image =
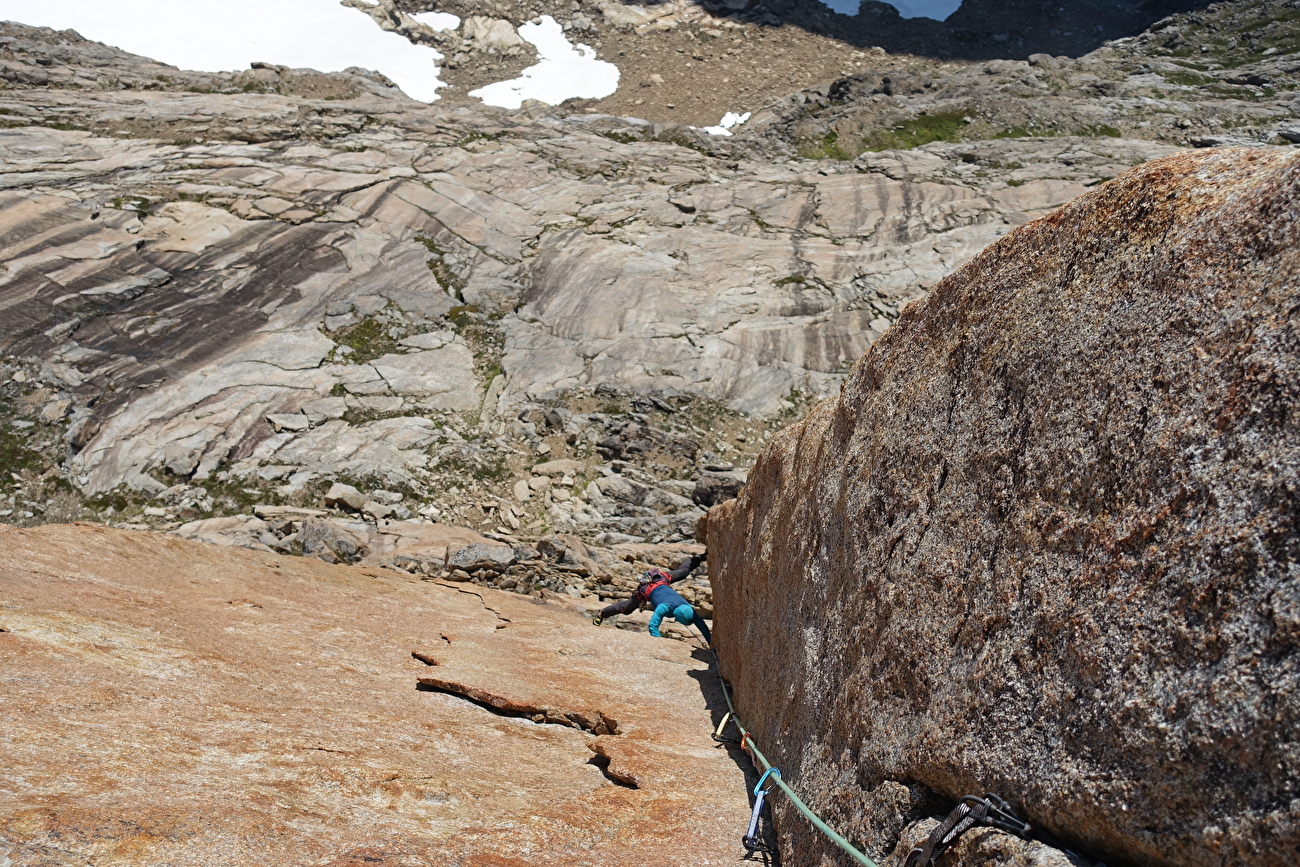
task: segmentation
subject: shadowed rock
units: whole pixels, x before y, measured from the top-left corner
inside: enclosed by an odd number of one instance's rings
[[[1295,863],[1299,849],[1299,642],[1300,339],[1295,318],[1300,300],[1300,156],[1253,149],[1228,149],[1153,161],[1015,232],[945,280],[858,363],[840,395],[773,440],[738,499],[713,509],[706,526],[725,673],[736,683],[741,715],[790,782],[831,822],[884,856],[917,813],[946,811],[958,795],[995,791],[1027,818],[1109,864],[1276,865]],[[778,801],[785,864],[818,864],[830,848]]]

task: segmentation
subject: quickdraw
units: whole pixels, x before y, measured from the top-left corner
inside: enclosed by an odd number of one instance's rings
[[[728,711],[723,717],[720,723],[712,737],[715,742],[724,743],[739,743],[732,739],[722,737],[722,734],[729,722],[732,722],[732,714]]]
[[[748,855],[758,852],[773,854],[769,846],[757,837],[757,832],[759,819],[767,794],[767,790],[757,793],[746,834],[742,837],[742,844]]]
[[[742,839],[742,843],[748,855],[757,852],[772,854],[772,850],[762,841],[758,838],[757,833],[759,819],[767,795],[770,790],[762,787],[770,776],[781,777],[780,771],[774,767],[770,767],[760,778],[754,789],[755,800],[747,830]]]

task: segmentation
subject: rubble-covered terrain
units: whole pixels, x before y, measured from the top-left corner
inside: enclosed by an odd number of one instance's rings
[[[929,143],[1080,136],[1146,139],[1193,147],[1297,143],[1300,139],[1300,11],[1293,0],[1259,0],[1255,2],[1217,3],[1203,10],[1169,17],[1141,34],[1111,42],[1079,58],[1034,52],[1025,59],[996,59],[974,64],[900,58],[794,94],[759,113],[739,132],[742,142],[773,154],[852,159],[864,151],[912,147]]]
[[[571,40],[592,46],[601,59],[618,64],[623,85],[611,97],[575,103],[583,110],[705,126],[715,124],[725,112],[758,111],[773,97],[856,73],[886,71],[902,61],[912,72],[941,70],[985,60],[1022,59],[1037,53],[1078,57],[1112,40],[1135,35],[1162,17],[1207,6],[1204,0],[1149,0],[1139,3],[1086,0],[1060,5],[999,0],[965,0],[944,22],[924,17],[904,19],[890,3],[863,0],[856,15],[836,13],[818,0],[669,0],[632,4],[607,0],[384,0],[368,12],[395,29],[412,27],[410,15],[433,11],[454,13],[473,25],[422,37],[445,54],[442,99],[454,103],[474,100],[467,95],[478,86],[513,76],[535,60],[530,46],[520,44],[514,28],[542,14],[554,16]],[[358,9],[364,0],[349,0]]]

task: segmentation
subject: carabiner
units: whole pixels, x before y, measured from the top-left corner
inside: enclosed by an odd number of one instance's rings
[[[781,772],[775,767],[769,767],[760,778],[754,789],[754,795],[758,796],[770,790],[763,790],[762,786],[769,776],[775,775],[777,778],[781,778]]]

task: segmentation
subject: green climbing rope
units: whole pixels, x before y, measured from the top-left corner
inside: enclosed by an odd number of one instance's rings
[[[783,779],[780,774],[773,774],[771,778],[790,800],[793,805],[817,828],[842,850],[864,867],[878,867],[875,863],[830,827],[805,804]],[[720,662],[715,651],[711,650],[717,667],[718,677],[731,717],[742,737],[742,744],[746,744],[746,748],[762,765],[765,772],[773,767],[754,743],[754,739],[742,725],[737,714],[727,685],[721,674]]]

